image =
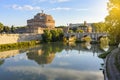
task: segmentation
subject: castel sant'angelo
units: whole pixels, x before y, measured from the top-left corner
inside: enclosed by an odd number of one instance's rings
[[[43,33],[43,30],[48,29],[54,29],[55,27],[55,21],[51,15],[46,14],[42,11],[41,13],[37,13],[34,17],[35,18],[27,20],[27,25],[28,27],[27,32],[32,33]]]

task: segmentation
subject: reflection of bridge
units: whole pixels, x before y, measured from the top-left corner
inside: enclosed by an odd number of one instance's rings
[[[108,36],[108,34],[106,33],[65,33],[64,35],[65,37],[69,37],[73,35],[76,36],[77,39],[81,39],[82,38],[86,35],[91,37],[93,41],[94,39],[96,41],[100,38],[98,37],[104,36]]]
[[[65,47],[66,52],[67,51],[72,50],[76,50],[80,52],[78,53],[83,52],[87,52],[85,53],[89,52],[93,53],[93,55],[97,54],[98,55],[103,54],[101,53],[106,52],[100,48],[100,45],[96,44],[91,45],[90,49],[89,47],[88,49],[85,43],[78,43],[75,45],[69,45]]]

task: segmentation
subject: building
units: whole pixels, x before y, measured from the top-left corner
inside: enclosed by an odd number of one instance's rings
[[[46,28],[51,28],[49,29],[54,28],[55,28],[55,21],[52,16],[47,14],[43,13],[43,10],[42,13],[39,13],[35,15],[33,19],[31,19],[27,20],[27,25],[28,27],[27,32],[32,33],[43,33],[43,30]]]
[[[78,23],[74,24],[70,23],[68,27],[73,30],[83,30],[85,32],[89,32],[89,33],[93,32],[93,27],[90,25],[93,23],[87,23],[85,20],[84,23]]]

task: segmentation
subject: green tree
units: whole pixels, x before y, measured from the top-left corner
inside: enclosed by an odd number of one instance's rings
[[[42,35],[43,41],[48,42],[50,42],[52,39],[52,35],[50,31],[51,30],[44,30],[44,34]]]
[[[108,30],[110,37],[111,43],[120,43],[120,0],[109,0],[108,4],[108,8],[109,14],[110,15],[106,16],[105,20],[106,26]]]
[[[78,33],[84,33],[84,31],[80,29],[75,31]]]
[[[85,36],[83,39],[83,41],[88,42],[90,43],[92,40],[90,36]]]
[[[107,32],[106,24],[103,22],[99,22],[97,23],[93,23],[92,26],[94,26],[95,30],[95,32]]]
[[[68,33],[73,33],[73,30],[69,30]]]
[[[58,30],[52,30],[50,31],[52,35],[52,41],[54,42],[58,40],[59,34],[57,31]]]
[[[3,31],[4,32],[8,33],[9,31],[10,33],[10,27],[6,26],[4,26]]]
[[[0,21],[0,32],[2,32],[4,26]]]
[[[57,29],[58,35],[59,33],[58,39],[59,41],[63,40],[63,36],[64,36],[63,30],[59,29]]]
[[[52,41],[53,42],[59,41],[63,40],[63,31],[60,29],[57,29],[53,30],[44,30],[44,34],[42,35],[43,41],[48,42]]]
[[[58,26],[55,28],[64,28],[68,26],[60,25],[62,26]]]
[[[11,32],[14,33],[15,32],[15,28],[12,24],[11,28]]]

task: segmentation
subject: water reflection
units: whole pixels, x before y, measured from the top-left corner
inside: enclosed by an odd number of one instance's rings
[[[109,41],[108,37],[104,36],[100,39],[100,48],[105,51],[108,51],[109,49]]]
[[[90,42],[87,42],[83,43],[84,48],[88,49],[89,51],[91,49],[91,45]]]
[[[48,64],[52,62],[55,56],[55,53],[51,53],[53,52],[47,54],[45,53],[43,52],[45,51],[39,50],[38,51],[32,52],[27,53],[28,59],[33,60],[34,60],[39,64]]]
[[[19,50],[12,50],[8,51],[0,52],[0,59],[5,59],[16,55],[19,54]]]
[[[101,49],[105,51],[108,51],[109,49],[109,45],[107,44],[102,44],[101,42],[100,47]]]
[[[103,76],[102,71],[99,71],[99,68],[102,66],[99,64],[103,63],[102,59],[100,59],[96,56],[102,53],[104,52],[98,47],[100,46],[96,45],[92,45],[88,43],[81,44],[71,43],[66,44],[64,43],[51,43],[47,44],[40,44],[40,46],[36,46],[36,47],[24,50],[15,50],[0,52],[0,79],[3,80],[10,80],[8,79],[15,80],[103,80]],[[45,66],[40,66],[43,65]],[[19,59],[20,58],[22,59]],[[16,60],[18,61],[15,61]]]
[[[28,54],[27,52],[28,59],[34,60],[35,61],[39,64],[48,64],[52,62],[54,58],[56,53],[59,52],[61,52],[63,49],[62,45],[63,47],[63,43],[59,43],[57,46],[55,43],[49,44],[51,43],[47,44],[43,44],[40,48],[39,46],[38,49],[33,50],[29,50]]]
[[[17,72],[20,74],[22,73],[24,76],[27,76],[25,77],[20,76],[22,77],[19,76],[21,75],[15,75],[18,76],[21,78],[20,79],[25,80],[27,79],[32,80],[103,80],[103,76],[100,71],[88,71],[90,72],[86,71],[79,71],[67,69],[57,68],[54,69],[52,68],[47,69],[49,68],[42,68],[42,69],[39,67],[25,67],[22,66],[18,67],[11,67],[7,68],[9,71],[14,73]]]
[[[4,62],[4,60],[2,59],[0,59],[0,64],[1,66]]]
[[[90,52],[94,53],[93,54],[94,56],[96,52],[98,56],[100,54],[104,52],[99,48],[99,46],[97,45],[91,45],[91,44],[87,42],[87,43],[78,44],[74,43],[66,43],[68,44],[64,43],[56,43],[58,44],[54,43],[44,44],[36,47],[24,50],[12,50],[8,51],[0,52],[0,59],[4,59],[16,56],[17,55],[20,53],[27,52],[27,55],[25,55],[29,58],[27,59],[33,60],[39,64],[47,64],[52,62],[55,57],[56,52],[57,53],[58,53],[62,52],[65,48],[65,50],[67,53],[68,54],[70,50],[75,50],[79,51],[79,55],[81,51]],[[107,47],[102,44],[101,46],[100,44],[100,47],[105,48]]]

